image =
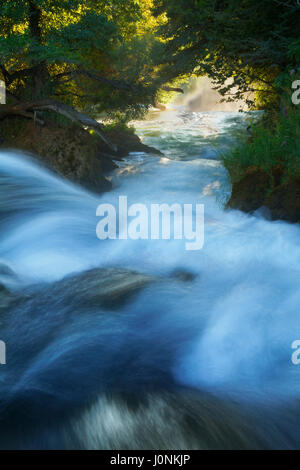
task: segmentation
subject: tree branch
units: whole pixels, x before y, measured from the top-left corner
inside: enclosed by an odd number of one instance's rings
[[[9,115],[20,115],[26,117],[33,117],[27,113],[29,112],[38,111],[52,111],[62,115],[74,122],[78,122],[83,126],[93,129],[112,151],[117,152],[117,147],[106,137],[102,131],[104,126],[102,124],[69,106],[56,100],[48,99],[46,100],[32,101],[19,103],[12,105],[0,105],[0,119],[2,119]]]
[[[184,93],[184,90],[181,88],[171,87],[167,86],[163,86],[160,88],[164,91],[173,92]]]
[[[117,89],[122,89],[126,91],[133,91],[134,89],[135,88],[131,85],[125,82],[120,82],[122,81],[112,79],[108,79],[98,74],[98,72],[94,70],[88,70],[80,68],[74,70],[63,72],[54,76],[54,78],[62,78],[70,76],[81,75],[85,76],[93,80],[95,80],[107,85],[111,86]]]

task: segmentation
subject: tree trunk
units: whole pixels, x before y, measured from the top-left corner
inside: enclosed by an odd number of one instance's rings
[[[31,95],[32,99],[38,99],[43,97],[50,90],[45,90],[45,86],[49,81],[49,74],[47,68],[47,64],[45,60],[37,64],[33,63],[30,72],[30,81],[29,85],[31,88]],[[39,6],[33,0],[29,0],[29,25],[31,36],[36,40],[39,45],[42,45],[43,40],[42,36],[41,23],[41,18],[42,14]]]

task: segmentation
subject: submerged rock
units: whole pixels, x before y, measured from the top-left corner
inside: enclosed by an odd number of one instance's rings
[[[9,290],[9,286],[14,285],[17,281],[16,275],[10,267],[4,263],[0,261],[0,313],[7,310],[10,306],[14,303],[18,296]]]
[[[193,281],[196,277],[197,276],[196,274],[186,270],[182,268],[178,268],[171,272],[171,277],[179,280],[184,282],[188,282]]]
[[[2,311],[5,310],[11,305],[13,298],[10,292],[9,291],[4,285],[0,283],[0,315]]]
[[[4,276],[15,277],[15,274],[13,270],[5,263],[0,261],[0,279]]]
[[[258,217],[266,220],[272,220],[272,217],[270,209],[266,206],[261,206],[260,208],[255,211],[254,210],[254,215]]]
[[[64,448],[92,450],[108,449],[137,450],[145,449],[176,450],[255,449],[269,448],[267,440],[274,437],[274,430],[268,430],[268,424],[261,421],[257,426],[257,430],[253,425],[253,417],[225,399],[221,400],[202,392],[177,387],[173,390],[156,390],[139,395],[131,394],[130,398],[123,394],[100,395],[98,400],[64,427]]]
[[[141,289],[151,282],[155,281],[154,277],[126,269],[116,268],[96,268],[85,272],[69,276],[60,281],[57,281],[49,290],[50,295],[56,297],[62,291],[66,302],[73,302],[86,304],[88,306],[102,306],[111,308],[115,308],[122,305]]]

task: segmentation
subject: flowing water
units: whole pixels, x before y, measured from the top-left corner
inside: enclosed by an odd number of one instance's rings
[[[298,399],[300,395],[300,367],[292,364],[292,342],[300,338],[299,306],[300,302],[300,227],[279,221],[268,221],[258,214],[250,215],[223,208],[230,194],[229,179],[217,155],[232,144],[232,132],[247,126],[247,115],[227,112],[188,113],[181,109],[154,116],[150,121],[134,123],[144,143],[160,149],[164,155],[134,153],[122,162],[112,176],[114,190],[99,196],[58,178],[22,154],[7,152],[0,152],[0,210],[1,228],[0,257],[18,276],[13,280],[3,276],[0,280],[17,294],[27,295],[29,300],[16,303],[0,320],[0,338],[7,344],[7,364],[0,367],[0,446],[24,448],[230,448],[259,447],[292,448],[300,446]],[[101,203],[118,204],[119,195],[126,195],[130,203],[202,203],[205,208],[205,243],[200,251],[186,251],[184,240],[99,240],[96,236],[96,207]],[[108,266],[122,267],[150,275],[158,279],[116,309],[103,308],[75,302],[81,283],[75,285],[71,300],[57,282],[69,274]],[[189,273],[185,282],[173,273]]]

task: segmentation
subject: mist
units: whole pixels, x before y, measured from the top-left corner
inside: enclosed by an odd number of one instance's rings
[[[213,89],[214,87],[211,79],[207,77],[201,77],[191,82],[190,88],[184,95],[176,97],[172,104],[184,106],[189,112],[221,111],[226,112],[237,112],[240,110],[247,111],[248,107],[245,101],[241,100],[233,102],[222,102],[223,96],[217,91]],[[230,82],[230,78],[226,83],[226,84]],[[233,88],[233,94],[235,91]]]

